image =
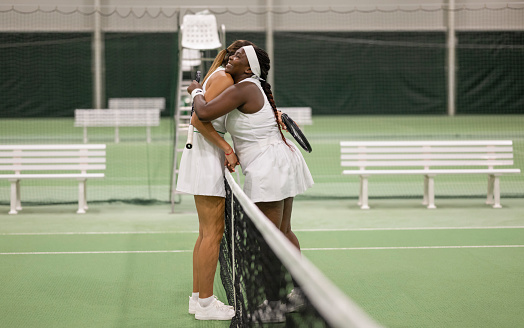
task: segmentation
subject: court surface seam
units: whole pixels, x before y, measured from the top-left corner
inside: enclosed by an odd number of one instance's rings
[[[493,248],[522,248],[524,245],[471,245],[469,246],[421,246],[377,247],[363,247],[341,248],[302,248],[301,251],[328,251],[351,250],[402,250],[425,249],[470,249]],[[65,252],[16,252],[0,253],[0,255],[71,255],[94,254],[134,254],[157,253],[186,253],[193,252],[193,250],[146,250],[144,251],[87,251]]]
[[[425,230],[471,230],[494,229],[524,229],[524,226],[466,226],[464,227],[402,227],[380,228],[342,228],[310,229],[292,229],[296,232],[330,232],[359,231],[402,231]],[[193,231],[116,231],[112,232],[108,231],[96,232],[97,231],[88,232],[28,232],[0,233],[0,236],[33,235],[107,235],[130,234],[187,234],[198,233],[198,231]]]

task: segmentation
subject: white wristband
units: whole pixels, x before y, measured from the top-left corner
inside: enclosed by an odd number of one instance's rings
[[[198,95],[203,95],[204,93],[202,89],[198,88],[196,89],[194,89],[191,93],[192,101],[194,101],[194,98]]]

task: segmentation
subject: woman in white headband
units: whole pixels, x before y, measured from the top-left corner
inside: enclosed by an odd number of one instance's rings
[[[203,320],[230,320],[234,315],[234,310],[216,299],[213,293],[213,285],[219,253],[219,247],[224,229],[225,188],[224,183],[224,164],[225,160],[232,168],[239,162],[231,146],[223,138],[226,131],[225,126],[225,116],[218,117],[211,122],[201,123],[194,114],[191,122],[195,129],[192,149],[184,149],[180,164],[177,182],[177,190],[194,195],[199,221],[199,234],[194,246],[193,257],[193,286],[192,295],[189,299],[189,313],[194,314],[196,319]],[[234,84],[230,75],[224,72],[224,67],[227,62],[228,54],[232,53],[244,46],[252,43],[244,40],[238,40],[219,53],[205,77],[203,82],[202,93],[207,101],[214,98],[228,87]]]
[[[293,200],[295,196],[304,192],[313,185],[313,180],[302,154],[294,144],[286,140],[280,129],[277,110],[269,84],[266,80],[270,65],[269,57],[265,51],[255,46],[244,46],[230,57],[225,71],[231,75],[235,83],[214,99],[208,102],[199,93],[200,85],[195,80],[188,88],[188,92],[192,94],[196,116],[202,121],[209,121],[227,114],[226,128],[232,137],[236,153],[245,176],[244,191],[247,195],[274,224],[282,231],[291,242],[299,248],[298,240],[291,229],[291,216]],[[266,306],[270,308],[268,312],[274,314],[270,321],[283,321],[285,317],[279,314],[280,305],[277,296],[268,291]]]

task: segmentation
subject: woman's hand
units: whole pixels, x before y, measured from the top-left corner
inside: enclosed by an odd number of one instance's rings
[[[283,123],[282,118],[282,112],[278,110],[277,111],[277,118],[278,116],[277,122],[280,126],[282,130],[287,131],[287,128],[285,124]]]
[[[202,87],[199,83],[194,80],[193,80],[191,84],[188,86],[187,91],[190,95],[191,94],[193,90],[198,89],[196,88],[202,89]]]
[[[225,153],[226,158],[225,162],[225,166],[227,167],[230,172],[235,172],[235,166],[240,164],[238,159],[236,155],[233,150],[234,149],[230,149],[229,151]]]

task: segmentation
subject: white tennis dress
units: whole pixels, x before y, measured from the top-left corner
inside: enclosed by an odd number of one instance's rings
[[[180,163],[177,181],[176,190],[190,194],[196,195],[215,196],[225,197],[224,170],[225,155],[223,151],[205,138],[198,130],[194,129],[193,141],[193,145],[192,149],[184,149]],[[212,121],[213,127],[222,137],[226,133],[225,124],[225,115]],[[203,90],[205,92],[207,83],[212,75],[220,71],[225,69],[219,66],[204,83]]]
[[[257,85],[264,98],[264,105],[258,112],[251,114],[246,114],[236,109],[226,115],[226,129],[231,134],[234,144],[234,148],[245,176],[244,191],[253,202],[263,202],[276,201],[295,196],[305,191],[314,184],[311,174],[301,153],[290,139],[285,143],[280,134],[271,105],[267,98],[258,79],[248,78],[238,83],[253,83]]]

